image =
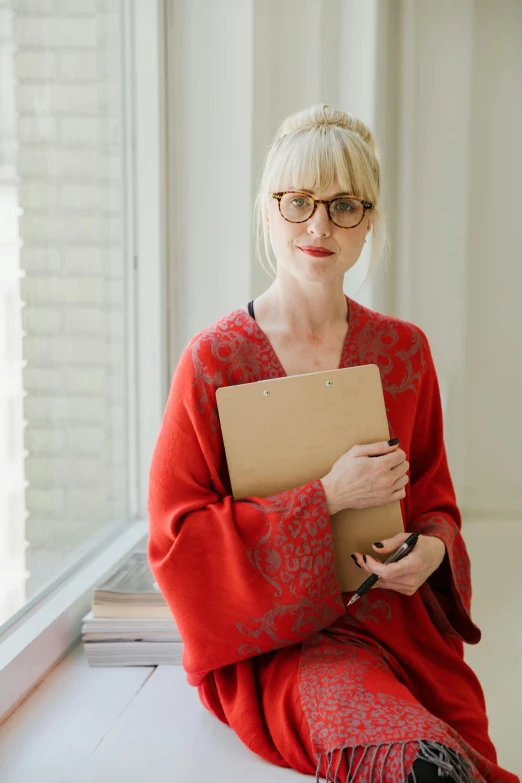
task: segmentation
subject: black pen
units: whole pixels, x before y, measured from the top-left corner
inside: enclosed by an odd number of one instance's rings
[[[420,533],[413,533],[402,544],[383,564],[385,565],[399,560],[412,550],[417,542]],[[357,600],[379,580],[380,576],[374,573],[369,576],[361,585],[354,594],[346,605],[349,606]]]

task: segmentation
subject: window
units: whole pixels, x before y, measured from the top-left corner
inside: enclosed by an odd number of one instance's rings
[[[136,515],[134,478],[136,421],[133,408],[133,343],[134,321],[132,219],[127,183],[131,180],[126,100],[130,77],[125,54],[125,3],[79,4],[57,4],[50,14],[45,6],[13,3],[1,8],[0,66],[0,630],[88,553],[131,523]]]

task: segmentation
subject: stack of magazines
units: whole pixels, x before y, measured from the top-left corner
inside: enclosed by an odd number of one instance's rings
[[[136,549],[116,573],[95,589],[90,611],[82,620],[82,639],[89,666],[143,666],[181,664],[182,642],[174,620],[150,570],[146,550]]]

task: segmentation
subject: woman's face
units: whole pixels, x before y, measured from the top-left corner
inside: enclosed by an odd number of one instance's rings
[[[277,260],[278,270],[282,267],[290,274],[311,281],[320,281],[325,282],[344,275],[347,270],[354,266],[360,255],[371,224],[371,210],[367,210],[358,226],[351,228],[344,228],[337,226],[331,221],[325,204],[318,204],[313,215],[306,222],[292,223],[281,216],[277,199],[272,198],[266,215],[269,225],[269,234],[273,250]],[[299,248],[310,245],[325,247],[334,254],[321,257],[309,255]],[[321,193],[315,192],[311,194],[317,199],[332,199],[342,192],[336,181],[330,191]]]

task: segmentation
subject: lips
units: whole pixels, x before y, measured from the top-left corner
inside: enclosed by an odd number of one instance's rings
[[[324,248],[312,246],[303,246],[299,248],[304,252],[310,255],[320,257],[324,257],[333,254],[333,251],[330,251]]]

